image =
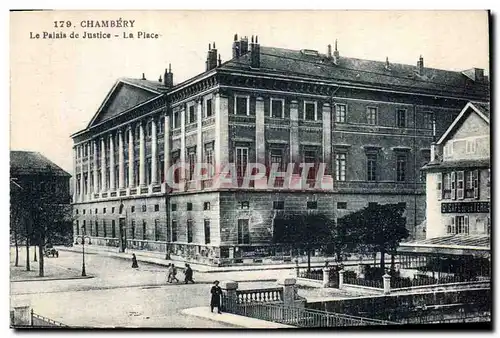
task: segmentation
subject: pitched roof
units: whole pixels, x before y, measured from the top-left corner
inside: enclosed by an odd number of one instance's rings
[[[490,168],[491,164],[490,159],[468,159],[466,160],[444,161],[437,161],[431,162],[422,167],[422,170],[427,170],[431,171],[434,169],[457,168],[457,169],[476,168]]]
[[[486,98],[489,94],[489,82],[474,82],[460,72],[424,67],[424,75],[419,75],[416,66],[404,64],[390,63],[386,70],[386,62],[358,59],[341,56],[336,64],[324,54],[279,48],[260,46],[260,71],[291,76],[310,77],[317,79],[341,81],[360,84],[373,85],[394,89],[398,87],[408,90],[426,92],[432,94],[468,96],[472,95]],[[222,65],[221,69],[230,69],[250,70],[250,52],[238,58],[231,60]]]
[[[65,176],[70,177],[71,175],[54,163],[38,152],[26,151],[10,151],[10,168],[11,176],[18,175],[48,174],[52,174],[56,176]]]
[[[431,238],[419,241],[412,242],[406,243],[402,243],[401,246],[425,246],[432,247],[430,246],[439,247],[461,247],[489,249],[491,240],[490,236],[486,235],[450,235],[446,236]]]
[[[163,82],[147,80],[142,79],[130,78],[121,78],[120,80],[127,83],[140,87],[151,90],[156,92],[161,93],[167,92],[168,88],[165,86]]]
[[[463,122],[468,115],[466,114],[469,112],[476,112],[489,126],[490,122],[489,119],[490,111],[489,104],[481,102],[474,102],[470,101],[472,102],[468,102],[459,114],[448,128],[443,134],[438,141],[437,144],[442,144],[448,137],[456,128],[460,127]]]

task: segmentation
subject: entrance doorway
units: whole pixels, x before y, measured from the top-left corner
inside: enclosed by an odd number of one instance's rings
[[[119,221],[119,237],[120,241],[119,242],[120,252],[125,252],[127,245],[126,235],[125,218],[120,218]]]

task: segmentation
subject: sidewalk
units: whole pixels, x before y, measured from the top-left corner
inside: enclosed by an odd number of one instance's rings
[[[127,249],[126,253],[118,252],[118,248],[86,245],[85,250],[88,254],[92,253],[106,255],[112,257],[121,258],[130,260],[132,253],[135,253],[138,261],[162,266],[166,266],[172,263],[183,270],[185,261],[169,260],[165,260],[165,253],[148,251],[136,250]],[[266,264],[243,265],[219,267],[193,263],[189,263],[193,271],[209,273],[222,272],[247,271],[278,270],[288,270],[296,268],[296,263]],[[316,262],[311,259],[311,268],[322,268],[327,260],[332,263],[329,264],[334,266],[333,258],[319,258],[315,257]],[[81,245],[70,247],[57,247],[58,250],[63,251],[81,252]],[[344,266],[355,265],[359,265],[359,259],[343,262]],[[307,267],[307,261],[297,264],[302,268]]]
[[[190,308],[182,310],[181,313],[188,316],[193,316],[213,321],[220,322],[236,326],[240,328],[261,329],[285,329],[296,328],[293,326],[266,321],[253,318],[247,317],[226,313],[219,314],[210,312],[210,307],[198,307],[196,308]]]

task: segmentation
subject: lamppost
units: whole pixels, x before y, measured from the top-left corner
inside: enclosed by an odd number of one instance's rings
[[[85,234],[81,234],[83,235],[77,235],[75,238],[75,244],[78,244],[77,241],[80,237],[82,240],[82,272],[81,276],[85,277],[86,276],[85,261],[85,239],[88,238],[89,243],[87,244],[91,245],[91,237]]]

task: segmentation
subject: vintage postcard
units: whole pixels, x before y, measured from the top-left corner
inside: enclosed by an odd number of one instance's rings
[[[10,322],[12,328],[192,328],[221,329],[376,328],[386,330],[437,328],[492,329],[491,319],[490,86],[489,11],[164,11],[75,11],[10,11]]]

